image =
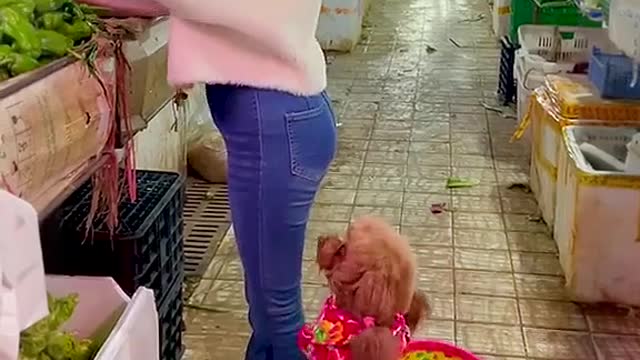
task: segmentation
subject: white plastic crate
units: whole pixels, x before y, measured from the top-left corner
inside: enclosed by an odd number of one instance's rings
[[[640,279],[637,275],[637,265],[640,261],[640,176],[617,172],[597,171],[588,163],[579,147],[584,141],[596,146],[624,162],[627,150],[625,146],[639,130],[635,128],[596,126],[568,126],[563,129],[563,145],[559,155],[554,237],[558,245],[561,265],[564,271],[569,292],[575,300],[586,302],[610,302],[635,306],[640,306]]]
[[[547,68],[546,72],[565,72],[561,69],[553,70],[555,63],[588,63],[592,48],[595,46],[606,51],[615,51],[615,45],[608,39],[607,29],[545,25],[523,25],[518,28],[518,33],[519,43],[524,52],[533,55],[539,55],[551,64],[544,64]]]
[[[640,63],[640,31],[637,30],[640,28],[640,2],[636,0],[612,0],[610,4],[609,14],[609,36],[611,41],[628,56],[633,58]]]
[[[509,34],[511,21],[511,0],[495,0],[493,4],[492,15],[492,19],[493,29],[496,36],[499,39]]]

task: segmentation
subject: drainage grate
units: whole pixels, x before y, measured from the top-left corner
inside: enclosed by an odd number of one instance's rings
[[[185,272],[188,277],[201,277],[206,271],[221,241],[230,227],[230,210],[228,198],[228,187],[224,184],[213,184],[189,177],[187,184],[186,199],[184,207],[185,235]]]

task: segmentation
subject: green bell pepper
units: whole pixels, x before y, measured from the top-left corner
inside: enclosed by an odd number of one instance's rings
[[[35,4],[30,0],[23,0],[11,5],[5,6],[14,10],[26,18],[30,20],[30,21],[34,19],[34,14]]]
[[[57,32],[49,30],[38,30],[37,33],[41,41],[41,47],[43,55],[54,55],[60,57],[65,56],[72,47],[73,47],[74,41],[66,36]]]
[[[46,13],[41,16],[37,19],[37,24],[42,28],[48,30],[56,30],[61,28],[65,23],[65,21],[68,16],[68,14],[61,12],[49,12],[51,13]]]
[[[9,56],[12,58],[12,62],[9,66],[10,71],[13,76],[15,76],[34,70],[39,67],[40,67],[40,63],[35,59],[26,55],[18,53],[14,53]]]
[[[7,80],[11,77],[8,70],[4,69],[5,68],[0,68],[0,82],[3,81]]]
[[[2,7],[11,6],[16,4],[24,2],[21,0],[0,0],[0,7]]]
[[[76,20],[71,24],[64,23],[59,29],[58,28],[59,32],[73,40],[73,42],[86,39],[92,36],[94,32],[93,28],[87,21],[81,20]]]
[[[40,40],[37,35],[36,29],[27,18],[22,15],[12,8],[4,7],[6,8],[0,8],[0,32],[13,39],[16,50],[21,53],[29,56],[33,58],[38,58],[41,54],[41,49]]]
[[[43,14],[60,10],[66,3],[71,2],[68,0],[35,0],[35,11],[39,14]]]

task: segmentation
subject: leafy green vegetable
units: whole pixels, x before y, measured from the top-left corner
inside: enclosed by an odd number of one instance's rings
[[[446,188],[451,189],[468,188],[473,187],[479,184],[479,182],[475,180],[461,178],[455,177],[450,177],[447,181]]]
[[[78,303],[78,299],[77,295],[71,295],[66,297],[57,299],[49,296],[49,315],[25,331],[21,334],[20,351],[20,360],[90,360],[96,351],[94,344],[91,340],[79,340],[73,334],[66,332],[60,330],[60,327],[70,319]]]

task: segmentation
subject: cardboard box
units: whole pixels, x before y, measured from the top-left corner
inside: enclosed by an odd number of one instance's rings
[[[150,23],[150,25],[145,31],[138,35],[136,40],[129,41],[124,44],[124,52],[131,66],[131,85],[129,91],[129,104],[134,133],[146,128],[147,124],[163,106],[173,98],[174,91],[167,81],[167,65],[169,22],[167,18],[160,18]]]
[[[43,212],[56,197],[67,189],[90,164],[92,159],[101,153],[108,139],[112,113],[108,97],[99,81],[88,73],[86,65],[82,62],[63,58],[43,67],[0,84],[0,140],[0,187],[28,201],[39,213]],[[99,58],[96,63],[103,83],[108,91],[113,91],[115,82],[114,62],[112,58]]]

